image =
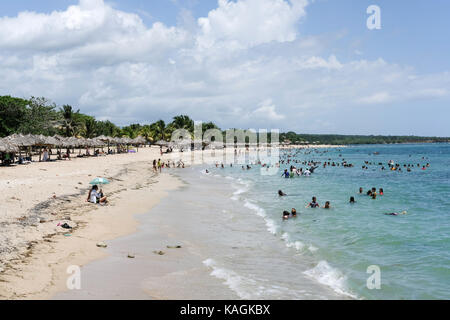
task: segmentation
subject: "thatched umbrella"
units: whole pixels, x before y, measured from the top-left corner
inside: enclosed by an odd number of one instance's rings
[[[2,140],[0,137],[0,152],[15,153],[19,151],[19,147],[9,142],[8,139],[3,138]]]

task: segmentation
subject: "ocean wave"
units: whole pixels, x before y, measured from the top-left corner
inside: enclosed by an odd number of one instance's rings
[[[245,200],[244,205],[245,207],[250,209],[254,211],[256,214],[264,219],[267,227],[267,230],[274,235],[276,235],[278,227],[277,226],[274,220],[270,219],[267,215],[264,209],[253,203],[248,201],[249,200]]]
[[[346,277],[337,269],[332,267],[324,260],[322,260],[313,268],[309,270],[302,272],[307,276],[314,279],[320,283],[329,287],[333,289],[337,293],[343,295],[348,296],[355,299],[358,298],[354,294],[347,292],[346,283]]]
[[[306,245],[300,241],[290,241],[290,237],[288,233],[283,233],[283,234],[281,237],[284,242],[285,242],[287,247],[290,248],[294,248],[299,252],[303,251],[305,249]]]
[[[239,200],[239,195],[240,195],[247,192],[250,189],[251,183],[250,181],[243,180],[240,178],[238,178],[237,181],[238,184],[233,184],[233,187],[238,189],[232,194],[234,195],[230,198],[235,201]]]
[[[216,262],[212,259],[207,259],[202,263],[213,271],[210,274],[210,275],[225,281],[224,283],[232,290],[242,299],[249,300],[255,297],[254,287],[257,283],[253,280],[239,275],[236,272],[223,268],[218,267]],[[258,293],[255,294],[258,295]]]

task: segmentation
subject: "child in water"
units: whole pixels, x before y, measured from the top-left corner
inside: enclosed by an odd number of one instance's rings
[[[330,203],[330,201],[326,201],[325,206],[322,208],[326,209],[330,209],[331,208]]]

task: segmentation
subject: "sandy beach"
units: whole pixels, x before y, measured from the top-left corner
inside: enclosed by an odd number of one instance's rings
[[[179,181],[168,174],[156,174],[152,172],[152,160],[160,157],[158,148],[142,148],[138,153],[113,155],[105,157],[76,159],[51,163],[33,163],[29,165],[6,168],[1,168],[0,189],[2,196],[1,236],[2,249],[0,253],[1,268],[0,279],[0,299],[46,299],[59,290],[64,290],[66,286],[67,267],[71,265],[82,265],[88,262],[105,256],[104,250],[95,246],[99,242],[106,241],[133,232],[136,228],[135,214],[148,212],[169,191],[180,185]],[[99,176],[107,178],[112,182],[103,188],[110,201],[109,205],[103,207],[87,203],[86,198],[90,181]],[[58,226],[67,223],[75,229],[69,231]]]
[[[2,246],[0,252],[0,299],[50,299],[57,293],[66,290],[67,268],[72,265],[83,266],[90,262],[104,258],[108,256],[105,249],[97,247],[98,242],[103,242],[134,233],[139,227],[134,215],[147,213],[171,191],[181,186],[182,182],[170,173],[181,169],[165,169],[162,174],[155,174],[152,169],[152,159],[172,159],[181,157],[188,167],[193,153],[165,155],[161,157],[159,148],[140,148],[138,153],[110,155],[105,157],[77,158],[67,161],[33,163],[28,165],[1,168],[0,189],[2,198],[0,223],[2,227],[0,235]],[[106,177],[112,182],[103,188],[111,203],[106,206],[94,205],[86,202],[90,181],[96,177]],[[148,298],[183,299],[173,290],[171,295],[148,294]],[[216,151],[214,160],[209,152],[205,157],[210,163],[219,162],[222,157],[221,152]],[[58,225],[68,224],[74,229],[68,230]],[[167,234],[159,232],[159,238],[166,240]],[[152,224],[163,223],[157,219],[153,219]],[[328,146],[314,146],[314,148],[323,148]],[[160,270],[164,270],[164,265],[159,265]]]

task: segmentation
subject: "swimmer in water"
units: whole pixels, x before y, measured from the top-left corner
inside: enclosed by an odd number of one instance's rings
[[[297,212],[295,208],[292,208],[291,212],[292,216],[293,217],[297,217]]]
[[[331,208],[330,201],[326,201],[325,206],[322,208],[326,209],[330,209]]]
[[[363,193],[363,189],[361,186],[359,189],[359,194],[362,194]]]
[[[206,174],[210,173],[209,172],[206,168]]]
[[[287,194],[285,194],[281,189],[280,191],[279,189],[278,194],[280,197],[285,196],[287,196]]]
[[[350,197],[350,199],[349,203],[354,204],[356,202],[354,197],[352,197],[354,196]]]
[[[407,211],[403,211],[399,213],[395,212],[389,213],[383,213],[386,215],[396,216],[401,215],[406,215],[407,213]]]
[[[283,211],[283,220],[285,220],[289,219],[289,217],[290,213],[287,211]]]
[[[380,188],[379,191],[380,196],[383,196],[384,195],[384,191],[383,188]]]

